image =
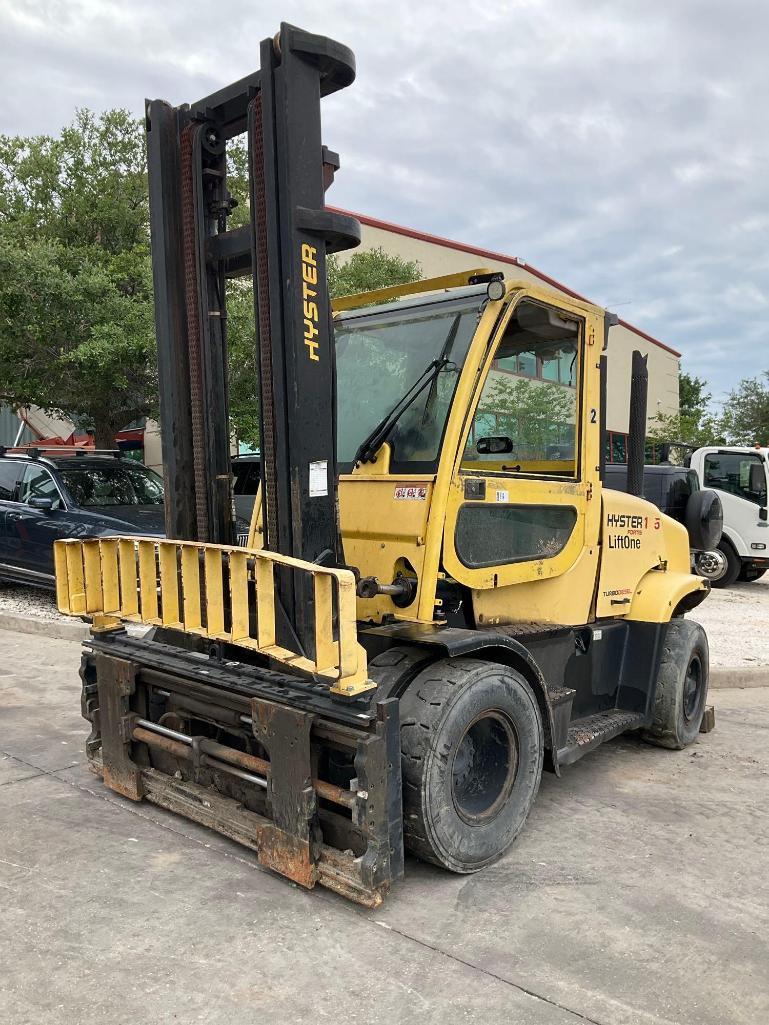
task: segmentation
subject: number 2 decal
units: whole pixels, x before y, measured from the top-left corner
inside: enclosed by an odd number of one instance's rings
[[[590,413],[590,420],[591,424],[595,424],[597,421],[597,412],[595,408],[591,408]]]

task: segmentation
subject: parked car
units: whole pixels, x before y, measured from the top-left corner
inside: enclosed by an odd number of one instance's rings
[[[77,454],[45,456],[33,453],[12,453],[0,451],[0,579],[54,588],[53,542],[57,539],[120,535],[164,536],[163,479],[148,467],[118,455]]]
[[[232,462],[234,501],[236,515],[249,525],[261,476],[261,457],[259,453],[234,456]],[[238,544],[247,544],[248,527],[246,529],[246,536],[242,537],[238,527]]]

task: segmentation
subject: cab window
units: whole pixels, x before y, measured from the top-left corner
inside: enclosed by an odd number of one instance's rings
[[[461,465],[464,470],[475,471],[574,477],[578,476],[578,388],[581,322],[565,317],[562,312],[532,301],[523,301],[513,315],[500,341],[472,423]]]
[[[459,510],[455,534],[455,546],[460,561],[469,568],[478,568],[551,558],[560,553],[568,542],[577,520],[577,509],[571,506],[471,504],[467,503]]]
[[[27,505],[34,498],[50,498],[52,502],[52,509],[58,509],[62,507],[61,497],[57,487],[49,471],[42,467],[29,465],[25,469],[20,488],[19,501]]]
[[[706,455],[704,463],[704,486],[729,493],[758,505],[766,505],[767,495],[765,465],[760,455],[732,452],[720,452]]]
[[[395,472],[435,472],[451,401],[478,321],[480,298],[477,294],[459,300],[443,301],[406,308],[379,307],[338,320],[335,325],[337,360],[337,458],[342,473],[351,472],[359,445],[410,395],[415,395],[387,437],[392,450],[391,469]]]

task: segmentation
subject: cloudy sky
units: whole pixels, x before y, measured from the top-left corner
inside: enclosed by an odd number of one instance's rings
[[[0,0],[0,37],[3,41],[1,133],[56,133],[79,105],[98,110],[121,105],[141,115],[144,96],[189,102],[256,68],[259,42],[285,20],[334,37],[353,47],[359,73],[355,85],[325,102],[324,140],[341,153],[343,169],[329,198],[336,205],[522,258],[684,353],[683,367],[707,378],[716,397],[769,365],[769,3],[759,0],[499,0],[491,4],[398,0],[379,3],[299,0],[199,3],[194,0]]]

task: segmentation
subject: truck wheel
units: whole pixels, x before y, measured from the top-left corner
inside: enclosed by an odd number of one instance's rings
[[[692,743],[698,735],[707,696],[709,672],[709,649],[705,632],[699,624],[686,619],[675,619],[669,624],[663,647],[663,652],[658,675],[652,726],[644,734],[644,739],[659,746],[679,750]]]
[[[742,566],[737,580],[744,582],[752,582],[762,577],[766,573],[766,569],[748,565],[743,567]]]
[[[540,785],[543,759],[543,728],[536,698],[524,678],[512,668],[476,659],[464,658],[435,662],[416,676],[400,700],[405,847],[422,859],[458,873],[472,873],[498,859],[520,833]]]
[[[732,586],[737,580],[741,571],[742,567],[741,561],[731,544],[727,541],[722,540],[718,545],[718,549],[724,556],[726,561],[726,565],[720,577],[710,578],[711,586],[718,588],[727,588]]]

